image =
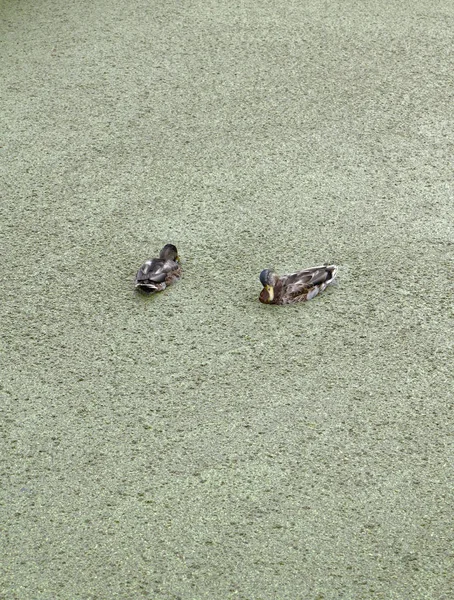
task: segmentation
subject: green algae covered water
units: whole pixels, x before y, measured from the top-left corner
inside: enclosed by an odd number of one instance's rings
[[[453,596],[452,513],[452,316],[453,254],[451,45],[454,8],[446,0],[429,9],[424,3],[256,2],[80,2],[71,6],[59,0],[2,2],[2,237],[1,518],[3,525],[0,597],[7,599],[305,599],[443,599]],[[259,304],[259,271],[271,267],[282,273],[326,262],[339,264],[339,284],[307,304],[286,308]],[[168,242],[177,244],[183,263],[183,280],[151,299],[133,293],[136,268]]]

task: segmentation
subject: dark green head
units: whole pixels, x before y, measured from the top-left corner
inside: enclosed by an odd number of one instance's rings
[[[260,302],[267,304],[273,303],[275,296],[274,288],[278,281],[279,280],[278,275],[271,270],[265,268],[260,274],[260,280],[263,286],[264,286],[259,297]]]
[[[162,249],[160,253],[160,258],[164,260],[180,261],[179,260],[179,258],[177,248],[172,244],[166,244]]]
[[[276,284],[278,280],[278,275],[271,270],[269,269],[264,269],[260,274],[260,281],[264,287],[274,287]]]

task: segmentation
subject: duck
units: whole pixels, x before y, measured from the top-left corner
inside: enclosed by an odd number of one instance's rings
[[[261,272],[259,279],[263,286],[259,299],[260,303],[268,304],[283,305],[296,303],[310,300],[325,290],[327,286],[334,283],[338,268],[336,265],[330,265],[326,264],[301,270],[295,273],[285,275],[280,277],[272,269],[266,269]]]
[[[140,268],[137,273],[135,281],[135,288],[147,294],[150,294],[164,290],[168,286],[181,277],[181,268],[177,248],[172,244],[166,244],[160,252],[159,257],[147,260]]]

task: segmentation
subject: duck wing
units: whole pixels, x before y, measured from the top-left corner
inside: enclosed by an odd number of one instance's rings
[[[136,279],[136,285],[141,285],[153,282],[156,283],[161,283],[165,280],[168,270],[164,268],[166,261],[159,259],[150,259],[143,264],[140,268],[137,274]]]
[[[179,263],[175,261],[156,258],[147,261],[141,266],[136,276],[135,287],[140,289],[145,292],[150,293],[164,290],[169,284],[178,279],[181,273],[181,269]]]
[[[300,299],[310,299],[326,288],[329,284],[333,282],[337,271],[337,267],[333,265],[323,265],[310,268],[282,277],[281,280],[282,289],[284,295],[294,299],[300,296],[305,296]]]

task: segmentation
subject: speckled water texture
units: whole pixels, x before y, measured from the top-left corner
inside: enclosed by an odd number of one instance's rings
[[[7,600],[360,600],[448,600],[454,597],[454,471],[453,467],[454,115],[454,4],[450,1],[358,1],[84,0],[2,0],[1,265],[2,357],[0,598]],[[271,266],[282,273],[325,262],[340,264],[339,284],[308,304],[273,308],[258,303],[260,270]],[[148,299],[133,293],[136,268],[168,242],[176,243],[183,260],[184,278],[163,293]]]

